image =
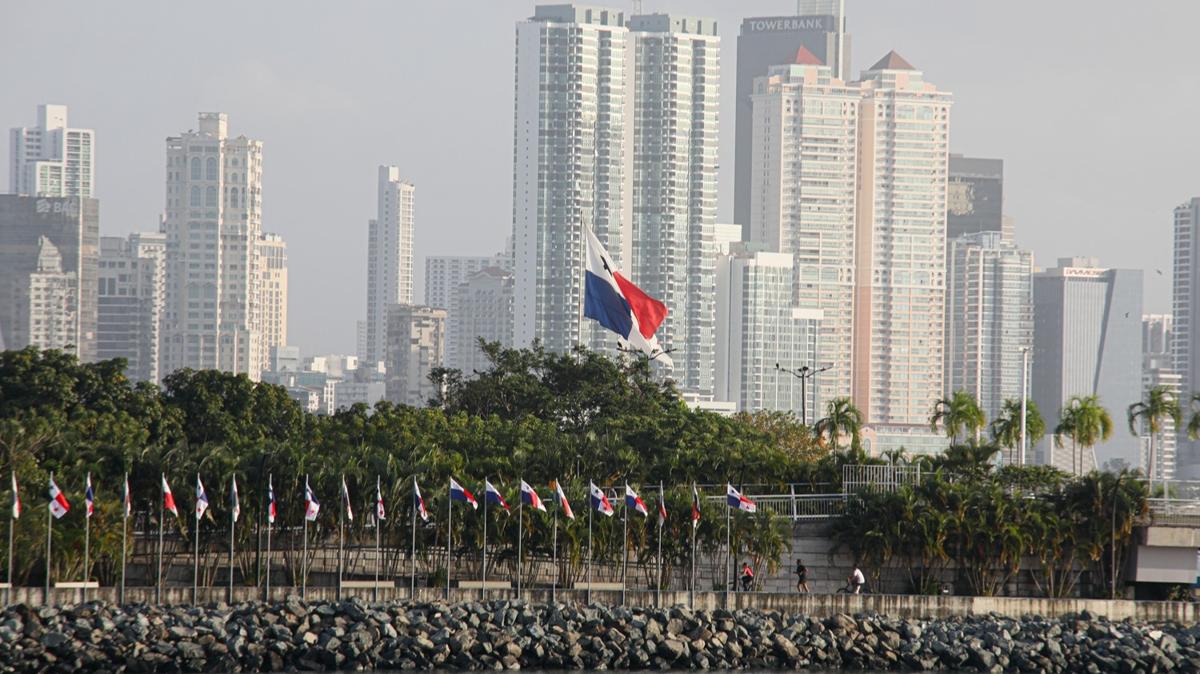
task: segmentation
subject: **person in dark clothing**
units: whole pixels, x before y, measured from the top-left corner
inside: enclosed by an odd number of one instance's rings
[[[742,591],[749,591],[753,588],[754,578],[754,573],[748,562],[744,562],[740,574],[741,587]]]
[[[808,568],[804,564],[802,559],[797,559],[795,571],[797,578],[797,592],[811,593],[807,581]]]

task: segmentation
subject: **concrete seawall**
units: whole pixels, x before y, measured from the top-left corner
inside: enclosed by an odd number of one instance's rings
[[[696,592],[694,598],[681,591],[662,592],[661,601],[654,591],[627,591],[623,603],[620,592],[596,590],[590,594],[593,603],[609,606],[671,607],[692,605],[696,610],[735,609],[755,609],[813,616],[866,613],[913,619],[962,617],[994,614],[1015,617],[1033,615],[1055,618],[1084,611],[1116,621],[1130,619],[1145,622],[1172,621],[1190,625],[1200,620],[1200,613],[1194,603],[1128,600],[890,595],[747,593]],[[516,592],[509,590],[488,590],[484,595],[478,590],[452,588],[449,599],[452,603],[492,599],[514,599]],[[39,606],[46,604],[43,588],[16,587],[12,589],[11,602]],[[168,605],[192,604],[192,588],[170,587],[163,590],[162,603]],[[155,588],[132,587],[126,590],[126,603],[155,604]],[[82,598],[81,590],[51,589],[52,604],[65,605],[79,603]],[[225,587],[206,587],[199,590],[198,603],[226,602],[229,598]],[[409,588],[379,588],[378,601],[402,601],[410,599]],[[308,587],[306,598],[310,601],[331,601],[336,599],[336,589],[329,587]],[[262,589],[235,586],[233,602],[262,600]],[[559,590],[556,596],[559,603],[587,603],[587,592],[577,590]],[[88,598],[116,603],[118,588],[104,587],[88,591]],[[521,598],[532,603],[551,602],[551,591],[543,589],[523,590]],[[444,589],[418,588],[416,599],[420,601],[441,601],[445,596]],[[299,595],[299,587],[272,586],[271,601],[282,601],[290,595]],[[376,599],[373,588],[344,589],[343,598],[357,597],[369,601]]]

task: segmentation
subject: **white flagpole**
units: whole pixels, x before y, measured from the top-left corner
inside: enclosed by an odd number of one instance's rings
[[[483,511],[483,535],[482,556],[480,596],[481,600],[486,599],[487,555],[487,516],[488,496],[487,487],[489,478],[485,475],[485,481]]]
[[[660,480],[659,501],[659,518],[658,535],[656,579],[656,602],[658,607],[662,608],[662,540],[663,530],[665,523],[664,519],[661,515],[665,510],[665,504],[662,502],[664,494],[662,482]]]
[[[377,474],[377,501],[375,511],[376,539],[376,558],[373,600],[379,602],[380,565],[384,562],[381,553],[381,535],[380,530],[382,525],[378,515],[379,507],[378,501],[381,496],[380,487],[380,478]]]
[[[83,600],[86,604],[88,591],[87,582],[89,580],[90,550],[90,522],[91,516],[88,510],[87,496],[85,492],[85,502],[84,506],[85,522],[85,557],[83,571],[83,579],[84,583],[81,589]],[[88,473],[87,480],[87,484],[90,485],[90,473]]]
[[[587,578],[587,587],[586,598],[587,604],[591,605],[592,593],[592,573],[593,551],[592,526],[592,515],[595,505],[591,503],[593,496],[589,486],[588,503],[588,555]]]
[[[47,523],[48,521],[47,534],[46,577],[45,584],[44,605],[50,605],[51,601],[50,591],[51,583],[51,562],[53,517],[48,506],[47,511]],[[53,474],[51,474],[51,480],[53,480]]]
[[[556,604],[556,594],[559,577],[559,569],[557,561],[557,535],[558,509],[562,507],[560,502],[553,514],[552,560],[553,569],[552,586],[552,604]],[[558,500],[556,491],[555,500]]]
[[[17,520],[10,511],[9,523],[10,522],[8,534],[8,563],[6,579],[8,586],[5,592],[5,605],[11,605],[11,601],[13,588],[13,547],[15,525]],[[14,493],[13,497],[14,503],[18,496]]]
[[[307,512],[309,496],[308,492],[309,488],[309,477],[306,473],[305,480],[305,486],[306,490],[305,497],[305,505],[306,509],[303,518],[303,538],[301,568],[301,598],[306,600],[306,590],[308,571],[307,537],[308,527],[308,516]]]
[[[234,557],[235,535],[236,521],[234,518],[234,512],[231,506],[230,517],[230,537],[228,561],[228,603],[233,604],[234,565]],[[231,475],[231,497],[236,489],[236,478]]]
[[[192,602],[194,606],[198,603],[199,549],[199,544],[201,521],[201,513],[199,507],[197,497],[197,503],[195,519],[194,542],[194,568],[193,583]],[[200,475],[197,473],[197,485],[200,485]]]
[[[269,601],[270,595],[271,553],[271,541],[272,525],[271,521],[270,510],[273,500],[273,485],[272,481],[273,475],[269,473],[269,498],[272,500],[267,503],[266,519],[267,518],[265,569],[264,598],[264,602]]]
[[[127,508],[126,499],[130,498],[128,491],[128,474],[125,472],[123,486],[122,503],[121,507],[122,511],[122,534],[121,569],[121,579],[118,599],[118,603],[123,605],[125,601],[126,571],[127,565],[127,525],[129,514]]]
[[[165,493],[162,487],[165,482],[165,477],[160,486],[160,502],[159,535],[157,557],[156,603],[161,604],[162,582],[163,541],[164,533],[165,503]]]
[[[452,567],[452,513],[453,503],[452,490],[448,488],[448,510],[446,552],[447,550],[446,563],[446,576],[445,597],[448,602],[450,596],[450,587]]]
[[[522,582],[521,574],[522,570],[522,559],[523,521],[523,494],[519,496],[518,509],[519,516],[518,535],[518,551],[516,568],[517,572],[517,578],[516,587],[518,600],[521,596]]]
[[[414,488],[411,498],[412,502],[411,525],[411,542],[410,565],[411,572],[410,587],[410,600],[415,600],[416,568],[416,528],[417,512],[419,505],[416,499],[417,487],[416,477],[414,474],[413,481]]]
[[[623,550],[621,580],[621,591],[620,596],[622,606],[626,601],[626,586],[627,572],[628,550],[628,506],[627,496],[629,487],[627,483],[625,484],[626,492],[622,497],[623,509]]]
[[[697,520],[693,517],[691,522],[692,526],[691,537],[691,570],[689,588],[689,608],[694,608],[694,602],[696,578],[696,546]],[[696,499],[695,506],[699,510],[698,490],[694,482],[693,485],[693,499]]]
[[[729,558],[726,564],[726,588],[725,592],[726,608],[729,604],[730,594],[732,587],[732,566],[734,563],[731,545],[731,512],[732,508],[726,505],[727,554]]]
[[[345,509],[346,503],[342,502],[339,512],[338,522],[339,526],[338,549],[337,578],[336,596],[338,601],[342,601],[343,573],[344,549],[344,525]],[[341,500],[345,500],[345,494],[343,494]]]

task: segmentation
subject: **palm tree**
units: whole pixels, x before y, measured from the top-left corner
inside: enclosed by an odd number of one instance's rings
[[[980,430],[986,425],[986,418],[975,397],[967,391],[956,391],[948,398],[942,398],[935,402],[930,418],[930,425],[931,431],[936,432],[940,423],[952,444],[957,443],[960,432],[965,431],[975,435],[975,439],[978,443]]]
[[[814,430],[819,440],[827,440],[832,443],[834,452],[838,451],[840,435],[849,435],[851,439],[851,448],[859,448],[861,427],[863,422],[861,412],[855,407],[850,398],[843,397],[830,400],[826,409],[826,416],[818,420],[814,426]]]
[[[1055,430],[1055,445],[1063,448],[1063,437],[1070,437],[1072,444],[1072,453],[1073,473],[1077,475],[1081,473],[1082,457],[1077,454],[1080,450],[1093,447],[1100,442],[1108,440],[1111,436],[1113,428],[1113,422],[1106,409],[1101,405],[1096,395],[1073,396],[1062,410],[1059,423]]]
[[[990,430],[993,440],[1001,446],[1013,451],[1014,455],[1021,443],[1021,400],[1012,398],[1004,400],[999,414],[990,425]],[[1025,430],[1028,446],[1032,446],[1044,436],[1046,431],[1046,425],[1034,400],[1026,400]]]
[[[1140,420],[1149,434],[1149,463],[1148,470],[1150,493],[1153,497],[1153,487],[1155,467],[1155,440],[1162,433],[1164,423],[1168,418],[1173,420],[1176,428],[1181,424],[1181,410],[1175,394],[1165,385],[1158,385],[1149,390],[1146,395],[1146,399],[1130,405],[1127,411],[1128,423],[1131,434],[1139,436],[1137,425]],[[1189,436],[1192,431],[1192,424],[1197,422],[1195,414],[1189,425]]]

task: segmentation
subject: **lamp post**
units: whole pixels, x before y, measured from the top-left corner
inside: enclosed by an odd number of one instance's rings
[[[807,406],[806,383],[808,379],[815,377],[816,374],[832,369],[832,365],[819,368],[811,368],[806,365],[794,370],[782,367],[778,362],[774,365],[776,370],[790,374],[799,379],[801,383],[801,408],[802,424],[807,425]]]

